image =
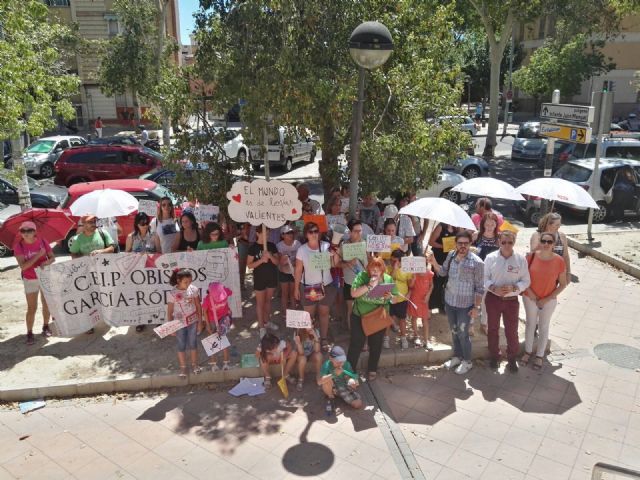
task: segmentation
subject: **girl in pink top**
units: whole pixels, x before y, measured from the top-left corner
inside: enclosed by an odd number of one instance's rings
[[[35,343],[35,338],[32,331],[38,304],[38,293],[41,293],[43,323],[42,334],[47,337],[52,336],[48,325],[50,315],[46,300],[40,290],[40,285],[35,269],[42,266],[49,265],[55,261],[54,255],[48,243],[38,237],[35,222],[27,221],[21,224],[19,231],[19,237],[13,246],[13,250],[21,272],[27,303],[26,321],[27,327],[27,335],[26,342],[29,346]]]
[[[227,301],[228,297],[232,295],[232,291],[219,282],[212,282],[208,288],[207,294],[202,302],[203,317],[207,330],[210,335],[215,332],[222,336],[228,335],[229,330],[232,324],[231,311]],[[228,370],[231,368],[229,362],[229,348],[223,349],[223,365],[222,370]],[[213,372],[219,371],[216,355],[212,355],[209,360],[209,363]]]

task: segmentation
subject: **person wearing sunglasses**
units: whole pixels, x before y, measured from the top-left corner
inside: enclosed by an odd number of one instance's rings
[[[513,232],[505,230],[498,235],[499,250],[488,254],[485,260],[484,275],[484,287],[486,292],[485,303],[487,315],[488,330],[487,334],[490,357],[490,368],[495,369],[499,368],[500,356],[499,340],[500,318],[502,317],[507,344],[508,370],[513,373],[518,372],[517,357],[520,345],[518,335],[518,322],[519,304],[518,295],[526,290],[530,284],[530,277],[527,262],[524,256],[513,251],[516,238]]]
[[[471,361],[472,347],[469,335],[469,327],[472,319],[477,318],[480,312],[482,299],[484,291],[484,263],[479,257],[470,251],[472,236],[468,231],[462,231],[456,234],[455,241],[456,249],[449,252],[442,266],[438,264],[433,254],[429,254],[428,259],[437,275],[449,277],[445,290],[445,309],[452,334],[454,356],[444,364],[445,368],[451,369],[455,368],[455,374],[466,374],[473,366]]]
[[[52,263],[56,260],[48,243],[38,237],[36,224],[30,220],[22,223],[19,229],[19,237],[13,247],[14,254],[20,268],[27,304],[27,309],[25,317],[27,329],[26,344],[33,345],[36,341],[32,330],[38,305],[38,297],[40,293],[42,305],[42,314],[43,320],[42,335],[46,337],[52,336],[48,325],[50,317],[48,306],[40,288],[40,284],[35,269]]]
[[[155,253],[161,250],[160,240],[158,236],[150,231],[150,218],[145,212],[138,212],[134,219],[133,231],[127,236],[125,248],[125,252],[144,253]]]
[[[531,280],[531,284],[524,293],[523,299],[526,315],[525,346],[525,352],[521,359],[522,365],[527,365],[533,352],[533,348],[536,326],[538,329],[538,335],[536,356],[532,367],[538,370],[542,368],[549,336],[550,321],[557,304],[557,297],[567,286],[566,266],[564,259],[552,250],[557,240],[551,232],[542,232],[539,239],[540,249],[531,253],[528,258],[529,272]]]
[[[301,302],[305,311],[309,312],[312,318],[318,313],[319,319],[322,349],[328,351],[328,342],[327,338],[329,325],[330,307],[336,302],[337,290],[332,283],[331,267],[337,267],[339,259],[337,252],[331,249],[329,242],[320,241],[320,231],[318,225],[313,222],[307,222],[302,230],[306,242],[299,247],[296,253],[296,260],[294,274],[294,294],[295,300]],[[326,258],[328,254],[330,264],[326,265],[322,260]]]
[[[156,217],[151,222],[151,231],[155,232],[160,241],[160,248],[159,252],[164,253],[171,253],[174,242],[180,230],[176,217],[173,203],[171,199],[165,196],[160,201],[158,205]]]

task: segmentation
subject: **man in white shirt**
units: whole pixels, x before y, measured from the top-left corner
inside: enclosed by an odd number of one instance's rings
[[[499,340],[500,317],[502,316],[507,344],[508,370],[515,374],[518,370],[516,359],[519,350],[518,327],[519,302],[518,295],[530,286],[530,277],[526,258],[521,254],[514,252],[515,236],[513,232],[505,230],[499,236],[500,249],[486,256],[484,271],[484,287],[486,292],[485,303],[487,313],[488,329],[488,346],[490,353],[490,366],[494,369],[498,368],[500,359]]]

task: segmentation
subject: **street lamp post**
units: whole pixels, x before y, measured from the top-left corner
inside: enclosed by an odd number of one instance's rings
[[[351,56],[359,68],[358,99],[354,104],[351,149],[350,201],[349,212],[351,218],[355,218],[358,198],[359,182],[359,158],[363,111],[365,78],[365,70],[371,70],[381,66],[387,61],[393,49],[392,37],[388,29],[381,23],[374,21],[368,21],[361,24],[353,31],[349,40],[349,47]]]

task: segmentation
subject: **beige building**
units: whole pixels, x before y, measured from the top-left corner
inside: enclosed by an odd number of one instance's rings
[[[76,125],[81,128],[91,127],[99,115],[106,124],[115,123],[127,124],[133,113],[133,103],[130,95],[118,95],[114,97],[105,96],[100,90],[97,78],[98,58],[92,55],[76,55],[70,62],[69,68],[80,76],[81,82],[78,94],[73,100],[76,111]],[[50,8],[50,15],[53,21],[77,25],[81,37],[90,40],[105,40],[117,35],[121,32],[121,26],[113,9],[113,0],[43,0]],[[167,36],[174,38],[179,44],[179,25],[178,0],[168,0],[167,25]],[[181,63],[181,56],[178,52],[175,57],[176,62]]]
[[[615,81],[614,116],[626,117],[629,112],[640,113],[640,94],[633,85],[635,71],[640,71],[640,15],[636,14],[623,19],[621,26],[621,31],[614,39],[607,41],[602,51],[606,57],[610,57],[612,62],[616,64],[616,68],[605,74],[583,82],[580,94],[568,99],[563,97],[562,101],[580,104],[591,104],[591,92],[602,89],[604,80]],[[517,25],[514,29],[514,40],[522,45],[527,57],[537,48],[542,45],[546,36],[553,35],[555,31],[555,19],[546,17],[528,25]],[[519,102],[522,110],[531,110],[533,101],[523,93],[516,90],[513,95]],[[525,57],[524,63],[528,62]]]

